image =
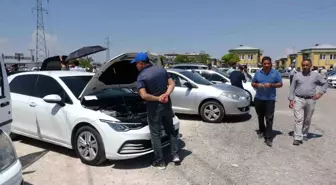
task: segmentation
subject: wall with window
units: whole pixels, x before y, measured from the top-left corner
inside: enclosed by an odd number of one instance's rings
[[[230,53],[233,53],[239,56],[240,60],[239,64],[242,64],[252,66],[257,66],[257,64],[259,60],[260,56],[259,57],[259,52],[257,51],[235,51]]]
[[[331,52],[322,52],[320,53],[314,53],[314,65],[317,66],[324,66],[328,69],[330,66],[331,65],[335,64],[336,62],[336,51],[335,53]]]

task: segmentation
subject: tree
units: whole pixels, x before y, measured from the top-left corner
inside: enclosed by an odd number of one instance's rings
[[[92,67],[91,63],[95,61],[90,57],[85,57],[87,58],[82,58],[78,59],[79,63],[79,67],[80,66],[84,68],[91,68]]]
[[[191,62],[191,60],[188,56],[184,55],[177,55],[174,60],[174,63],[186,63]]]
[[[221,58],[224,63],[227,64],[234,64],[239,62],[240,60],[239,56],[235,54],[231,53],[227,53],[229,54],[226,54]]]
[[[208,64],[209,61],[210,63],[210,58],[211,58],[209,54],[203,53],[202,54],[195,56],[196,61],[197,61],[201,63]]]

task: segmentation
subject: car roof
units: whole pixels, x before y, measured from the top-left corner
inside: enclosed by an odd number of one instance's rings
[[[166,71],[170,72],[170,71],[179,73],[187,70],[173,68],[171,68]]]
[[[93,76],[94,74],[94,73],[78,71],[23,71],[25,72],[16,73],[18,74],[13,74],[13,76],[17,76],[33,74],[38,75],[45,75],[57,77],[72,76]]]
[[[207,66],[204,64],[199,64],[195,63],[197,64],[191,63],[188,63],[184,64],[176,64],[171,66]]]

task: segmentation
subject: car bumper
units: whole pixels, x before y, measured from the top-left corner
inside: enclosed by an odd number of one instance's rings
[[[23,184],[22,167],[21,163],[20,162],[18,158],[15,163],[14,163],[8,168],[3,172],[0,172],[1,173],[0,184],[3,185],[18,185]]]
[[[336,87],[336,81],[334,81],[328,80],[328,85],[331,87]]]
[[[153,152],[151,142],[151,138],[149,128],[149,126],[146,126],[140,129],[136,130],[132,130],[125,132],[117,132],[107,124],[103,123],[100,123],[101,126],[99,130],[100,130],[105,148],[106,158],[112,160],[121,160],[135,158]],[[169,145],[169,139],[162,129],[162,147],[165,147]],[[179,131],[180,126],[179,119],[175,116],[173,119],[175,130]]]
[[[248,114],[250,110],[250,98],[248,99],[240,100],[226,99],[221,101],[221,102],[224,106],[226,116],[227,115],[241,115]]]

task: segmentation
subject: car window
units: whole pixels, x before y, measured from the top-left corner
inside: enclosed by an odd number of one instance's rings
[[[209,72],[205,71],[201,71],[200,74],[201,76],[208,80],[211,80],[211,74]]]
[[[0,128],[0,174],[4,171],[10,166],[17,160],[15,152],[12,144],[11,143],[10,139]]]
[[[59,95],[64,101],[66,103],[72,104],[72,102],[68,95],[57,81],[51,77],[43,75],[39,75],[34,92],[32,96],[39,98],[42,98],[48,95],[55,94]]]
[[[183,71],[181,72],[180,73],[188,78],[197,84],[206,85],[212,85],[214,84],[203,77],[199,74],[195,72],[185,71]]]
[[[216,73],[212,73],[211,75],[211,79],[213,79],[210,81],[218,81],[225,82],[223,81],[227,82],[226,81],[224,78],[217,74]]]
[[[93,77],[91,76],[66,76],[64,77],[60,77],[60,78],[67,86],[72,92],[74,95],[74,96],[78,98],[80,94],[81,94],[83,90],[91,79]]]
[[[172,79],[174,80],[176,88],[177,87],[186,87],[184,84],[189,81],[186,80],[186,79],[178,75],[171,73],[169,73]]]
[[[3,74],[2,67],[1,63],[0,65],[0,98],[3,98],[5,96],[4,91],[4,80],[3,76],[7,74]]]
[[[16,77],[10,82],[9,87],[10,85],[10,91],[11,93],[15,93],[23,95],[31,96],[34,90],[34,86],[35,87],[38,75],[21,75]]]

